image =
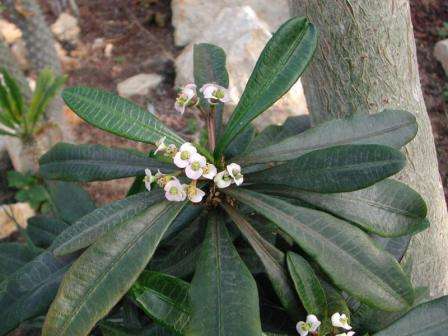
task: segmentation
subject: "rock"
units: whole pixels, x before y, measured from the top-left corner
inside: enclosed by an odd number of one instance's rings
[[[94,50],[103,50],[104,46],[105,48],[106,43],[104,38],[96,38],[93,42],[91,47],[93,51]]]
[[[112,53],[114,46],[112,43],[107,43],[104,49],[104,54],[106,58],[111,58],[112,54]]]
[[[26,71],[30,69],[30,64],[27,57],[27,52],[25,44],[23,40],[21,38],[11,45],[11,52],[19,65],[20,68],[24,71]]]
[[[0,19],[0,34],[4,36],[3,37],[7,44],[12,44],[17,41],[21,39],[22,35],[21,31],[17,26],[10,22],[2,19]]]
[[[265,23],[261,21],[250,7],[243,7],[225,8],[217,16],[213,24],[183,50],[176,60],[176,85],[181,86],[193,81],[193,45],[197,43],[206,42],[215,44],[223,48],[227,55],[227,69],[229,73],[229,87],[233,105],[237,103],[244,89],[248,79],[262,50],[271,36]],[[281,123],[289,116],[307,114],[307,106],[300,81],[291,88],[291,90],[266,112],[259,116],[253,123],[259,130],[272,123],[277,124]],[[228,29],[228,22],[230,16],[232,20],[232,29]]]
[[[163,79],[161,75],[151,73],[147,74],[142,73],[129,78],[121,82],[117,86],[117,90],[119,95],[126,98],[136,95],[144,96],[148,94],[151,90],[155,88],[161,83]]]
[[[446,39],[436,43],[434,51],[434,55],[437,60],[441,63],[444,69],[446,74],[448,75],[448,39]]]
[[[257,13],[258,17],[268,24],[268,30],[271,32],[275,31],[283,22],[290,18],[288,0],[222,0],[218,1],[202,0],[172,0],[172,22],[175,29],[175,44],[181,46],[185,45],[196,39],[215,22],[215,18],[221,10],[227,7],[249,6]],[[239,30],[232,17],[228,17],[223,26],[229,31],[234,29]]]
[[[27,220],[31,217],[35,215],[34,210],[30,207],[28,203],[14,203],[16,204],[0,205],[0,240],[7,237],[18,229],[17,228],[15,221],[23,228],[26,228],[27,224]]]
[[[51,25],[51,30],[57,39],[62,42],[67,42],[71,43],[75,45],[78,43],[79,39],[80,28],[79,27],[77,18],[67,13],[62,13],[53,25]]]

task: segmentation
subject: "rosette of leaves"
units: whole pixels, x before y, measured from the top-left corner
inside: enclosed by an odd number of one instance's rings
[[[214,106],[217,148],[197,148],[221,170],[231,161],[242,165],[245,183],[241,186],[217,190],[211,181],[199,184],[208,195],[201,204],[166,201],[161,190],[144,191],[142,180],[145,168],[173,173],[177,169],[158,155],[94,145],[58,144],[40,159],[40,174],[47,179],[88,182],[136,176],[135,182],[126,198],[97,209],[81,218],[57,236],[47,251],[55,257],[72,256],[76,259],[66,272],[46,316],[42,332],[44,336],[87,335],[91,332],[107,335],[294,335],[294,324],[308,314],[315,314],[323,322],[318,335],[335,335],[328,318],[335,312],[354,313],[351,320],[359,332],[376,332],[380,319],[386,328],[379,335],[411,335],[406,318],[419,323],[420,331],[427,321],[437,320],[431,332],[416,335],[440,335],[435,328],[447,328],[447,319],[441,312],[448,309],[446,298],[414,308],[418,297],[400,263],[410,236],[427,228],[426,206],[419,194],[406,185],[390,178],[405,166],[406,160],[400,149],[413,139],[417,131],[416,119],[407,111],[387,110],[374,115],[361,115],[346,119],[329,121],[311,128],[305,117],[290,118],[281,126],[270,126],[258,134],[249,123],[283,96],[298,79],[310,62],[316,46],[317,36],[315,28],[307,19],[296,17],[282,25],[263,50],[239,102],[225,126],[222,120],[222,105]],[[153,145],[164,136],[167,143],[179,146],[186,141],[154,116],[129,101],[98,89],[77,87],[64,90],[62,97],[71,109],[90,124],[122,137]],[[194,76],[197,87],[213,82],[228,87],[224,50],[209,44],[198,44],[194,50]],[[374,328],[362,323],[363,317],[373,320]],[[201,100],[202,108],[210,112],[208,104]]]

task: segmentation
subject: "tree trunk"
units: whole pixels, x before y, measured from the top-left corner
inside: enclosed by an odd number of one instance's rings
[[[439,173],[435,147],[430,122],[423,99],[419,78],[415,44],[408,0],[291,0],[292,13],[309,17],[319,30],[319,45],[311,65],[302,78],[305,94],[313,123],[319,123],[327,119],[344,117],[355,114],[376,113],[385,108],[397,108],[412,112],[417,118],[419,129],[417,136],[405,149],[409,163],[399,178],[417,190],[426,200],[428,207],[428,217],[432,225],[428,230],[413,237],[407,256],[413,260],[412,280],[416,286],[429,286],[431,296],[438,297],[448,292],[448,241],[447,212],[443,189]]]

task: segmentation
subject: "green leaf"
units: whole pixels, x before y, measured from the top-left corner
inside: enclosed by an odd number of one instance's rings
[[[246,128],[239,133],[228,146],[225,152],[225,156],[228,158],[231,158],[244,151],[245,151],[252,141],[255,135],[256,131],[254,127],[250,123]]]
[[[311,151],[346,144],[377,144],[389,146],[398,149],[405,145],[414,138],[417,132],[417,123],[415,118],[411,113],[400,110],[385,110],[380,113],[369,115],[354,116],[349,118],[331,120],[316,126],[300,134],[289,137],[278,143],[273,143],[268,146],[261,147],[251,152],[245,153],[234,160],[244,166],[258,163],[265,163],[275,161],[288,161],[296,158]]]
[[[210,107],[199,90],[204,84],[211,83],[215,83],[223,87],[228,88],[229,83],[229,79],[226,67],[226,55],[223,49],[215,45],[206,43],[194,44],[193,53],[194,77],[197,88],[197,91],[201,100],[201,104],[205,109]],[[222,123],[223,104],[217,104],[215,108],[215,128],[217,136],[221,133]]]
[[[145,312],[150,317],[162,325],[175,332],[179,335],[183,335],[183,332],[190,319],[191,313],[191,305],[189,295],[190,284],[180,279],[161,273],[144,271],[131,289],[131,296]]]
[[[185,142],[183,139],[165,125],[151,113],[144,110],[130,101],[120,97],[112,93],[97,89],[82,87],[73,87],[63,90],[62,97],[69,108],[87,122],[99,128],[109,132],[132,140],[155,144],[160,139],[165,136],[167,144],[174,144],[178,146]]]
[[[396,260],[400,262],[402,259],[409,245],[411,239],[411,235],[407,235],[399,237],[389,238],[385,238],[371,234],[370,236],[372,240],[382,247],[382,249],[388,252],[395,257]]]
[[[192,304],[192,318],[185,334],[189,336],[214,335],[218,336],[227,335],[234,335],[257,336],[261,335],[261,328],[257,287],[255,281],[249,271],[240,258],[232,243],[223,221],[215,214],[211,214],[195,274],[191,284],[190,296]]]
[[[23,188],[28,187],[37,183],[36,179],[33,175],[21,173],[17,171],[12,170],[7,172],[7,174],[8,186],[12,188],[22,189]]]
[[[228,195],[249,206],[278,225],[285,232],[311,257],[315,260],[338,287],[346,291],[361,301],[381,309],[389,311],[396,311],[404,309],[412,304],[414,299],[413,290],[409,280],[406,276],[396,260],[389,254],[377,247],[363,231],[344,221],[323,212],[292,205],[284,201],[258,193],[239,188],[235,189],[223,189]]]
[[[401,182],[390,179],[386,179],[367,188],[352,192],[325,194],[303,191],[291,187],[267,185],[256,185],[253,189],[257,191],[301,200],[318,208],[354,223],[364,230],[386,237],[395,237],[420,232],[428,227],[429,223],[426,218],[427,208],[424,200],[417,192]]]
[[[232,207],[224,205],[224,208],[255,252],[261,261],[277,295],[284,308],[288,311],[291,316],[297,316],[300,311],[298,301],[290,283],[289,278],[284,266],[285,264],[285,255],[279,250],[264,239],[251,225],[247,220]]]
[[[162,192],[143,192],[106,205],[91,212],[81,218],[61,233],[53,243],[51,248],[54,250],[54,254],[59,256],[68,254],[81,249],[87,247],[96,241],[100,237],[114,228],[121,223],[132,218],[148,209],[148,208],[164,199]]]
[[[26,230],[30,238],[35,245],[42,247],[49,247],[59,234],[69,227],[68,224],[58,219],[40,215],[30,218],[27,222],[28,224]]]
[[[137,152],[123,149],[111,148],[99,145],[74,145],[66,143],[59,143],[39,159],[40,169],[40,174],[46,179],[84,182],[109,180],[140,175],[145,175],[145,169],[148,168],[155,173],[159,169],[164,173],[171,172],[176,168],[172,165],[155,160]]]
[[[23,244],[15,243],[0,243],[0,282],[1,282],[18,269],[30,261],[36,256],[36,252],[30,249],[27,245]]]
[[[155,205],[143,213],[122,223],[98,240],[81,255],[64,277],[56,298],[51,305],[44,324],[42,335],[47,336],[87,335],[99,320],[104,317],[130,288],[151,258],[158,244],[171,223],[186,203],[166,202],[166,201]]]
[[[284,23],[272,37],[262,52],[248,81],[245,89],[238,104],[229,120],[226,130],[219,142],[216,152],[216,158],[220,157],[231,140],[255,118],[267,109],[286,93],[297,81],[309,63],[314,53],[317,42],[317,32],[314,26],[305,18],[295,17]]]
[[[308,314],[314,314],[322,319],[326,317],[328,313],[327,310],[327,303],[324,290],[312,268],[304,258],[292,252],[287,252],[287,262],[289,271],[297,292]]]
[[[374,334],[374,336],[440,336],[446,335],[446,331],[448,330],[448,296],[443,296],[443,297],[421,304],[414,308],[404,316],[385,329],[379,332]]]
[[[381,145],[343,145],[314,151],[304,155],[295,160],[258,172],[248,175],[247,181],[251,183],[262,183],[284,185],[304,190],[325,193],[347,192],[365,188],[398,172],[404,167],[406,160],[403,154],[393,148]]]
[[[13,105],[18,114],[18,115],[22,116],[25,112],[24,108],[24,104],[23,97],[21,93],[18,85],[14,78],[12,78],[10,74],[4,68],[2,71],[3,79],[7,87],[13,101]]]
[[[101,321],[99,325],[103,336],[171,336],[176,335],[161,327],[156,325],[152,325],[137,329],[129,329],[122,325],[117,323]]]

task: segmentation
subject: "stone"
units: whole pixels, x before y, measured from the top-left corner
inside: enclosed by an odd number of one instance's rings
[[[446,39],[440,41],[436,43],[434,50],[434,56],[442,65],[448,77],[448,39]]]
[[[217,16],[213,24],[183,50],[176,60],[176,86],[182,86],[193,81],[193,47],[195,43],[205,42],[215,44],[223,48],[227,55],[227,69],[229,73],[229,86],[232,102],[226,112],[228,117],[229,109],[233,109],[242,93],[249,77],[262,50],[272,35],[263,21],[258,18],[256,14],[249,6],[224,8]],[[306,103],[300,80],[292,87],[290,91],[268,110],[254,120],[254,125],[260,130],[270,124],[281,124],[288,116],[308,114]],[[228,17],[232,17],[232,29],[228,29]]]
[[[95,39],[92,44],[91,48],[93,49],[91,50],[103,50],[106,44],[105,39],[101,37],[99,38],[95,38]]]
[[[21,228],[26,228],[27,224],[27,220],[31,217],[35,215],[35,211],[30,207],[28,203],[16,203],[14,204],[6,204],[0,206],[0,239],[6,238],[11,234],[17,230],[16,221]]]
[[[161,83],[163,79],[161,75],[150,73],[148,74],[142,73],[131,77],[117,84],[117,90],[119,95],[123,97],[128,98],[137,95],[143,96],[147,95],[150,91],[154,89]]]
[[[12,44],[16,42],[21,39],[22,35],[21,31],[17,26],[10,22],[3,19],[0,19],[0,33],[3,37],[7,44]]]
[[[227,7],[250,6],[257,14],[259,18],[267,23],[269,32],[273,32],[284,22],[290,18],[288,0],[221,0],[217,1],[205,0],[172,0],[172,23],[175,28],[175,43],[179,46],[183,46],[195,40],[206,30],[214,23],[216,17],[221,10]],[[238,29],[232,17],[228,17],[223,26],[229,30]]]
[[[51,30],[57,39],[62,42],[68,42],[76,45],[79,40],[80,29],[79,27],[77,18],[67,13],[62,13],[58,18],[55,23],[51,25]]]
[[[112,43],[107,43],[104,49],[104,54],[106,58],[111,58],[112,56],[112,54],[114,46]]]

